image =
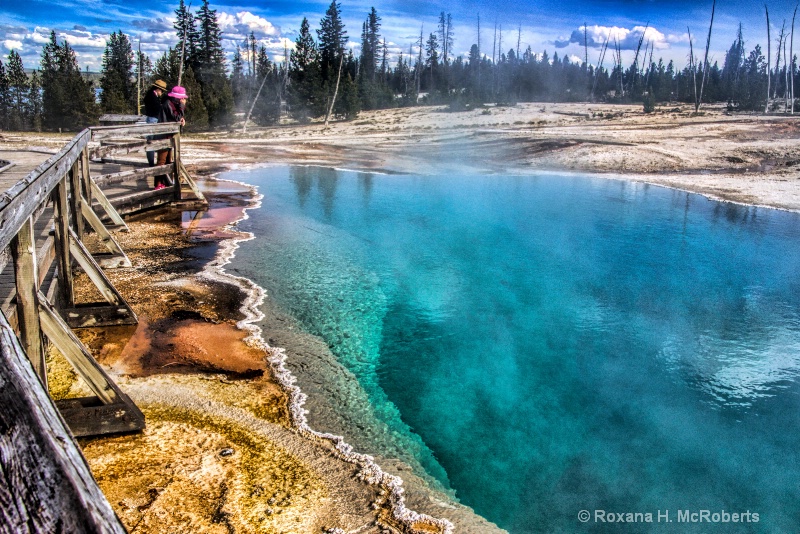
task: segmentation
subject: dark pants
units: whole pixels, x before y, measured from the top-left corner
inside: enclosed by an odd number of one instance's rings
[[[151,167],[155,165],[155,151],[147,150],[146,154],[148,162]],[[158,123],[158,117],[150,117],[149,115],[146,119],[146,124],[153,124]],[[147,141],[152,141],[154,136],[147,136]]]

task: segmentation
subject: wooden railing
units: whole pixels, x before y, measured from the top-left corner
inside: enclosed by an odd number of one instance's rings
[[[206,202],[180,161],[180,131],[177,123],[87,128],[0,197],[0,274],[13,264],[13,285],[0,318],[0,473],[0,525],[11,525],[11,532],[84,532],[125,532],[95,482],[71,435],[93,435],[143,429],[144,415],[115,384],[72,331],[71,327],[135,324],[138,317],[101,269],[131,265],[112,232],[127,229],[121,214],[184,200],[185,189],[193,202]],[[53,402],[47,391],[46,344],[51,343],[70,363],[93,392],[93,396]],[[90,160],[143,150],[168,149],[174,151],[172,164],[91,177]],[[135,191],[110,200],[104,193],[104,187],[162,174],[171,175],[174,185],[171,189]],[[83,270],[105,300],[98,303],[76,303],[72,270],[77,267]],[[92,229],[108,252],[90,254],[82,239]],[[172,136],[155,142],[152,136]]]

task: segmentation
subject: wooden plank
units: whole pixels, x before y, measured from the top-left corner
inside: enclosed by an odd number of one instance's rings
[[[131,170],[116,173],[96,176],[93,181],[100,187],[104,187],[129,181],[137,180],[161,174],[166,174],[171,170],[172,166],[171,164],[164,165]]]
[[[88,152],[88,148],[85,146],[81,154],[81,166],[83,191],[84,200],[90,207],[92,204],[92,192],[90,182],[90,173]]]
[[[149,167],[150,165],[146,159],[136,160],[126,159],[111,157],[104,157],[102,160],[103,163],[110,164],[116,164],[122,166],[127,166],[141,168]]]
[[[180,126],[176,123],[170,123],[148,124],[141,124],[126,126],[109,126],[93,127],[89,128],[91,135],[91,139],[95,141],[117,137],[141,137],[149,135],[157,135],[174,133],[179,132]]]
[[[58,262],[58,271],[60,280],[59,287],[59,305],[68,307],[74,305],[73,280],[69,241],[69,224],[66,180],[62,180],[57,186],[53,196],[54,203],[55,251]]]
[[[83,269],[102,295],[109,303],[130,308],[125,300],[108,279],[80,240],[78,240],[74,232],[70,228],[70,251],[72,255]]]
[[[26,219],[46,201],[58,182],[74,164],[79,157],[82,149],[88,141],[88,130],[78,135],[57,154],[38,167],[25,178],[0,195],[0,249],[6,248],[13,237]]]
[[[0,314],[0,437],[0,471],[4,479],[0,487],[0,530],[9,533],[93,532],[109,534],[124,534],[125,530],[92,476],[87,463],[45,389],[41,385],[7,321]]]
[[[196,183],[191,177],[181,162],[180,167],[181,173],[183,177],[187,182],[192,191],[198,200],[205,201],[205,197],[198,187]]]
[[[20,341],[44,387],[47,385],[47,373],[44,353],[42,343],[38,307],[36,296],[39,285],[38,267],[36,259],[36,251],[32,220],[29,218],[12,241],[11,250],[15,265],[17,322],[20,333]]]
[[[106,404],[121,402],[118,389],[108,377],[96,361],[74,334],[52,305],[40,291],[38,295],[39,307],[39,313],[43,332],[58,350],[70,363],[92,391],[96,395]]]
[[[83,202],[82,207],[83,215],[86,220],[98,235],[103,244],[119,261],[114,263],[114,267],[131,267],[131,262],[119,244],[113,236],[105,227],[95,212],[89,207],[88,202]]]
[[[73,434],[78,437],[101,435],[142,430],[145,426],[145,419],[141,412],[126,395],[125,398],[126,402],[111,404],[104,404],[96,397],[88,397],[76,399],[67,399],[55,402],[60,412]]]
[[[181,182],[181,176],[180,167],[181,163],[180,138],[180,134],[177,134],[172,138],[173,162],[174,167],[171,173],[173,182],[173,201],[180,201],[182,197]]]
[[[115,145],[101,146],[90,150],[90,160],[99,160],[111,154],[126,154],[143,146],[145,146],[146,141],[142,140],[121,146]]]
[[[129,309],[125,307],[114,306],[103,303],[61,309],[61,315],[71,328],[79,328],[105,326],[109,326],[130,325],[137,324],[137,318],[131,314]]]
[[[169,204],[172,202],[173,198],[172,190],[168,188],[157,190],[148,190],[113,198],[109,200],[121,215],[139,212],[148,209]]]
[[[84,220],[82,216],[82,194],[81,175],[78,170],[76,165],[73,165],[68,174],[70,185],[70,202],[69,211],[72,217],[72,227],[75,231],[79,239],[82,239],[85,234],[84,227]]]
[[[145,117],[144,115],[124,114],[104,114],[99,118],[99,122],[118,123],[126,123],[144,121]]]
[[[111,221],[112,225],[116,230],[120,230],[126,232],[130,231],[128,227],[121,216],[111,204],[106,196],[96,183],[92,180],[90,180],[93,193],[95,199]]]

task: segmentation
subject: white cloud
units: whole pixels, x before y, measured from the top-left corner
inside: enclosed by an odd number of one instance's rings
[[[257,38],[274,37],[280,36],[281,31],[270,22],[264,18],[247,11],[242,11],[235,14],[220,12],[217,13],[217,20],[221,29],[224,33],[224,37],[228,39],[243,39],[252,32]]]
[[[571,44],[577,44],[583,46],[585,41],[589,47],[596,48],[602,47],[608,38],[609,47],[614,47],[617,42],[621,50],[636,50],[641,40],[642,46],[650,42],[656,49],[669,49],[671,43],[683,42],[681,37],[670,36],[669,38],[655,28],[648,26],[635,26],[631,29],[615,26],[611,27],[594,25],[586,27],[582,26],[572,32],[569,38],[559,39],[554,42],[556,48],[563,48]]]
[[[3,41],[3,46],[9,51],[13,49],[20,50],[23,48],[23,44],[21,41],[8,39]]]
[[[105,48],[107,43],[107,36],[93,35],[92,32],[77,30],[69,30],[58,33],[59,40],[65,40],[74,48]]]

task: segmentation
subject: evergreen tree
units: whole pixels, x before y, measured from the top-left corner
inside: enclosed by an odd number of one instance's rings
[[[320,60],[320,69],[323,81],[326,82],[335,81],[337,76],[340,62],[344,53],[348,37],[341,18],[341,11],[340,4],[333,0],[326,12],[325,16],[320,22],[320,28],[317,32],[319,42]]]
[[[310,32],[308,20],[304,18],[301,25],[299,34],[295,42],[295,46],[290,56],[288,75],[289,79],[289,88],[288,97],[292,116],[302,122],[306,121],[311,117],[323,114],[324,98],[319,98],[321,93],[321,79],[318,48]]]
[[[229,123],[233,106],[233,94],[226,71],[226,61],[222,41],[222,34],[217,19],[216,10],[212,10],[209,6],[208,0],[203,0],[203,4],[198,11],[197,20],[199,24],[200,38],[198,44],[196,64],[193,66],[195,75],[201,86],[203,102],[208,112],[210,126],[216,126]]]
[[[8,129],[13,130],[22,130],[28,127],[27,99],[29,92],[28,78],[24,71],[23,63],[21,58],[15,50],[10,50],[8,57],[7,71],[8,101],[9,106],[8,117]]]
[[[200,40],[200,35],[196,25],[195,17],[189,10],[183,0],[179,0],[179,6],[175,11],[176,19],[173,26],[178,36],[178,42],[176,49],[179,59],[182,53],[185,53],[184,64],[194,65],[197,58],[198,43]],[[184,46],[184,36],[186,41]]]
[[[98,112],[92,82],[84,79],[79,68],[75,53],[65,40],[60,46],[56,41],[55,32],[51,32],[50,40],[43,48],[41,64],[42,72],[43,123],[46,128],[54,129],[79,130],[91,124],[96,120]]]
[[[134,111],[137,99],[136,94],[136,85],[133,79],[134,54],[128,37],[120,31],[110,34],[103,56],[102,73],[100,84],[101,92],[100,101],[103,112],[110,113],[128,114]]]
[[[27,113],[29,120],[29,124],[33,131],[41,132],[42,128],[42,119],[43,109],[42,100],[41,77],[35,69],[30,78],[29,91],[27,99],[28,105]]]
[[[9,127],[10,102],[9,93],[9,86],[8,77],[4,66],[2,60],[0,60],[0,130],[7,130]]]

